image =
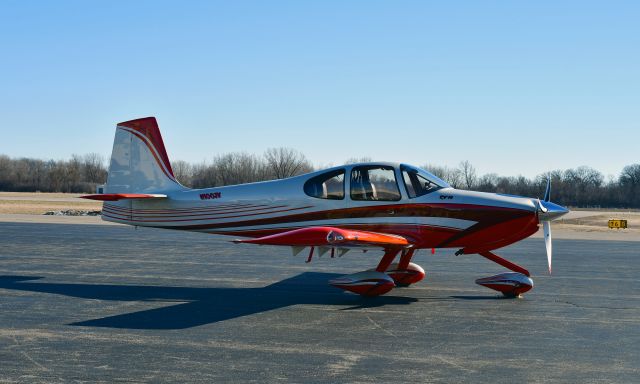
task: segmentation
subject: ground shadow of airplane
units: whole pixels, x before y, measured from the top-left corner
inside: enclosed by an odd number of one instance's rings
[[[336,274],[306,272],[261,288],[207,288],[125,285],[81,284],[33,282],[43,277],[21,276],[0,276],[0,289],[5,289],[55,294],[87,299],[126,301],[142,301],[181,302],[174,305],[73,323],[68,325],[134,329],[183,329],[217,322],[300,304],[344,305],[348,309],[367,308],[388,305],[406,305],[419,300],[409,297],[387,296],[367,298],[338,291],[327,285],[327,281],[340,275]]]

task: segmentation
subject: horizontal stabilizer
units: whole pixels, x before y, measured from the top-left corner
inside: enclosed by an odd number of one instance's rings
[[[111,194],[97,194],[80,196],[80,198],[95,200],[104,201],[115,201],[127,199],[152,199],[167,198],[167,195],[163,194],[147,194],[125,193],[115,193]]]
[[[234,240],[235,243],[246,243],[266,245],[280,245],[297,247],[314,246],[338,246],[341,248],[350,247],[375,246],[387,248],[390,247],[405,247],[410,245],[409,241],[404,237],[395,235],[373,232],[353,230],[349,230],[331,227],[310,227],[285,232],[253,239]]]

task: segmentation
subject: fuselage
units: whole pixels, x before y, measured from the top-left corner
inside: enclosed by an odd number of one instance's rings
[[[281,180],[202,189],[187,189],[167,192],[167,198],[151,201],[127,200],[104,203],[102,219],[132,225],[194,231],[235,236],[258,237],[310,226],[328,226],[394,234],[406,237],[418,248],[462,248],[471,253],[499,248],[530,236],[538,230],[538,216],[535,202],[529,198],[454,189],[435,177],[432,190],[426,188],[421,195],[416,191],[425,186],[411,185],[407,171],[418,168],[395,163],[367,163],[341,166]],[[421,177],[433,176],[419,169]],[[386,173],[380,177],[378,170]]]

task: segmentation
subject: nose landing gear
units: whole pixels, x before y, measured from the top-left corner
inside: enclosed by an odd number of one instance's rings
[[[478,253],[482,256],[500,265],[513,271],[500,274],[484,278],[477,279],[475,283],[502,293],[506,297],[512,298],[521,297],[526,292],[532,289],[534,285],[528,270],[497,255],[491,252],[487,251]]]

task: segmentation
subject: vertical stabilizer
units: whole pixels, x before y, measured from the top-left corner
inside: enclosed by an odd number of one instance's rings
[[[104,192],[108,193],[159,193],[169,191],[186,189],[175,179],[155,117],[146,117],[117,124],[108,177]]]

